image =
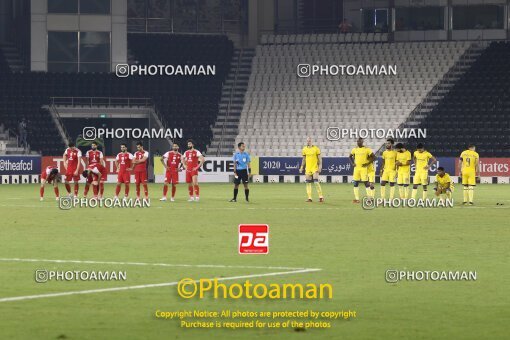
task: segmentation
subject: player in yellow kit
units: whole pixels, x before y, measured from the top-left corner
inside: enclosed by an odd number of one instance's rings
[[[300,168],[300,172],[303,172],[305,169],[305,176],[307,196],[308,196],[307,202],[312,202],[312,183],[314,183],[319,197],[319,202],[324,202],[323,194],[319,180],[319,175],[321,171],[322,164],[321,151],[317,146],[313,145],[310,136],[307,139],[307,144],[302,150],[302,154],[303,160]]]
[[[438,197],[443,194],[449,199],[451,199],[451,196],[454,189],[454,186],[449,174],[445,172],[444,168],[442,167],[438,167],[437,171],[436,180],[435,195]]]
[[[395,151],[393,147],[394,143],[394,139],[387,139],[386,144],[386,150],[382,154],[382,163],[380,172],[381,180],[381,198],[385,199],[386,195],[386,185],[389,181],[390,185],[390,201],[394,198],[395,185],[397,176],[396,167],[396,163],[397,151]]]
[[[406,150],[402,143],[398,143],[396,146],[397,153],[396,157],[397,177],[397,183],[399,187],[399,191],[400,199],[409,199],[410,170],[410,166],[412,158],[410,151]]]
[[[374,160],[368,165],[367,170],[367,178],[369,186],[370,193],[369,196],[373,198],[375,197],[375,173],[376,175],[375,166],[375,157],[374,155]]]
[[[423,144],[419,143],[417,146],[417,150],[413,153],[413,159],[415,166],[415,174],[413,180],[413,188],[411,196],[414,200],[416,197],[418,185],[422,185],[423,191],[422,198],[425,200],[427,197],[427,188],[429,180],[429,171],[430,165],[437,161],[435,157],[430,153],[426,151]]]
[[[474,192],[474,188],[476,185],[476,178],[479,172],[479,156],[474,145],[470,144],[467,150],[463,151],[460,156],[459,163],[460,174],[462,179],[463,191],[463,205],[473,205]]]
[[[353,148],[349,156],[350,161],[354,167],[353,174],[354,194],[355,200],[354,198],[353,203],[359,203],[359,182],[365,183],[366,190],[367,192],[367,196],[372,198],[374,197],[373,192],[370,187],[368,175],[368,167],[372,164],[375,159],[375,156],[370,148],[363,146],[364,141],[361,137],[357,141],[357,147]]]

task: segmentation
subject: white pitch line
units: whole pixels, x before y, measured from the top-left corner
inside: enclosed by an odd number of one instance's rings
[[[87,290],[65,292],[23,296],[0,298],[0,303],[5,302],[28,300],[55,297],[75,295],[91,294],[98,293],[118,291],[141,289],[159,287],[176,286],[179,282],[172,282],[131,286],[99,289]],[[298,270],[283,272],[277,272],[236,276],[221,278],[212,278],[209,280],[216,279],[219,281],[225,281],[241,279],[287,275],[319,271],[322,269],[301,269],[303,270]],[[200,281],[195,280],[196,283]]]
[[[176,267],[185,267],[208,268],[224,268],[247,269],[266,269],[289,270],[299,270],[308,269],[321,270],[317,268],[293,267],[271,266],[256,266],[234,265],[220,265],[198,264],[199,265],[191,264],[179,264],[157,263],[133,262],[98,261],[88,260],[70,260],[48,259],[33,259],[11,258],[0,258],[0,261],[7,262],[38,262],[61,263],[93,264],[123,265],[146,266]]]

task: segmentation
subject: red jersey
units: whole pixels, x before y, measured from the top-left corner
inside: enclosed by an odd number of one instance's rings
[[[89,150],[88,152],[87,150],[86,156],[88,160],[88,163],[91,164],[100,163],[100,161],[103,157],[103,153],[101,151],[97,150]]]
[[[179,152],[169,151],[163,155],[163,159],[164,159],[168,167],[168,171],[174,172],[178,172],[181,162],[181,155]]]
[[[135,172],[142,172],[146,171],[146,165],[148,158],[149,154],[147,151],[137,151],[134,155],[134,159],[136,160],[140,160],[145,157],[147,157],[147,160],[141,163],[137,163],[134,168]]]
[[[198,167],[199,163],[199,159],[202,155],[199,150],[192,149],[194,150],[187,150],[184,154],[184,156],[186,160],[186,164],[188,171]]]
[[[78,166],[80,159],[81,161],[82,154],[80,150],[76,148],[75,149],[67,148],[64,153],[64,156],[67,156],[68,168],[76,169]]]
[[[106,173],[106,169],[103,165],[99,163],[94,163],[96,164],[90,164],[87,166],[87,170],[88,170],[94,174],[97,175],[101,176],[102,174]]]
[[[55,176],[51,176],[50,174],[53,169],[57,169],[56,167],[52,166],[48,166],[42,171],[41,176],[41,178],[46,180],[49,182],[51,182]]]
[[[47,176],[50,175],[51,171],[54,169],[56,169],[56,167],[52,166],[47,166],[43,173],[45,173]]]
[[[130,168],[132,163],[133,155],[128,152],[125,153],[121,152],[116,157],[116,159],[119,165],[119,173],[123,173],[124,172],[129,168]]]

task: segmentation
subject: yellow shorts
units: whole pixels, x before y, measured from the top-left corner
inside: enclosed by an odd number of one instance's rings
[[[398,172],[397,179],[397,184],[400,185],[409,185],[410,183],[410,172],[408,171],[404,172]]]
[[[397,182],[396,181],[396,174],[397,176],[396,170],[384,170],[382,175],[381,180],[382,181],[393,183]]]
[[[373,183],[375,183],[375,170],[368,172],[368,182]]]
[[[449,189],[453,194],[454,189],[453,185],[448,188],[442,187],[440,186],[435,188],[436,191],[439,190],[441,194],[442,193],[446,193],[447,189]]]
[[[429,180],[428,175],[428,171],[423,171],[419,172],[416,172],[413,178],[413,185],[428,185]]]
[[[463,171],[462,172],[462,185],[465,185],[476,186],[476,175],[475,171],[465,170]]]
[[[308,168],[308,166],[305,170],[305,175],[308,176],[313,176],[317,171],[318,173],[318,167]]]
[[[353,180],[356,181],[366,182],[368,179],[368,169],[367,167],[355,166],[353,173]]]

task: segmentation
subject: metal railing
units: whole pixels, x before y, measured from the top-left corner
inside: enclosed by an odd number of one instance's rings
[[[100,106],[107,107],[126,106],[149,107],[154,107],[153,99],[149,98],[140,98],[118,97],[50,97],[50,105],[61,106],[70,106],[74,107],[78,106],[83,107],[91,107]]]
[[[219,145],[218,144],[217,156],[219,156],[222,148],[223,148],[224,144],[224,137],[227,121],[230,114],[231,107],[234,95],[236,90],[239,71],[243,53],[243,49],[240,49],[238,56],[238,59],[235,72],[234,81],[232,85],[231,92],[229,98],[229,100],[223,121]]]
[[[71,139],[69,134],[66,129],[61,117],[56,106],[52,103],[48,106],[50,113],[54,119],[54,122],[57,128],[61,133],[62,138],[66,146],[67,145],[68,145]]]

